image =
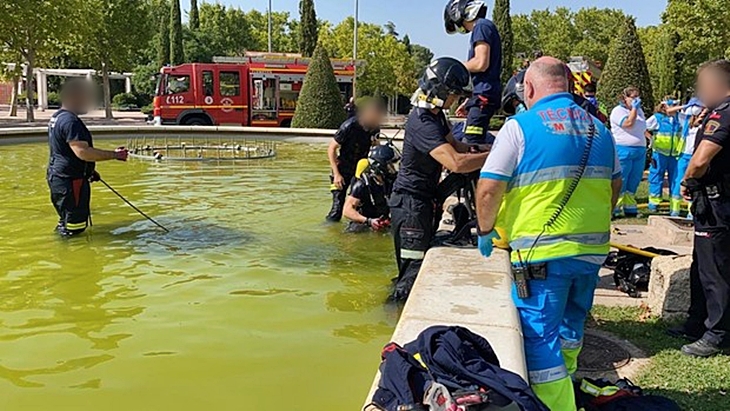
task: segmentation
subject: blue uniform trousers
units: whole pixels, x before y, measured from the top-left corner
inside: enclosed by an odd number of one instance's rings
[[[615,214],[620,214],[622,211],[628,215],[636,215],[638,212],[635,194],[642,179],[646,161],[646,147],[622,146],[616,147],[618,157],[622,168],[623,183]]]
[[[668,179],[670,193],[674,193],[678,162],[677,158],[673,156],[669,156],[654,152],[652,156],[652,161],[649,173],[649,206],[654,212],[662,201],[665,175]]]

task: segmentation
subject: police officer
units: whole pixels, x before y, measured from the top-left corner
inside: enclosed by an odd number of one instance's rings
[[[457,114],[461,116],[468,116],[465,131],[468,142],[474,144],[479,144],[480,139],[488,132],[491,119],[499,108],[502,91],[500,76],[502,68],[502,47],[500,35],[495,24],[486,18],[487,7],[484,1],[470,0],[449,0],[445,8],[444,19],[447,33],[452,34],[457,32],[470,33],[470,47],[467,61],[465,65],[472,75],[474,88],[473,95],[457,109]]]
[[[577,371],[577,358],[582,346],[585,319],[591,307],[601,265],[609,251],[611,213],[621,187],[621,173],[612,136],[605,126],[575,103],[570,93],[563,63],[555,58],[543,57],[532,63],[524,77],[524,99],[529,110],[509,119],[497,136],[491,153],[482,170],[477,192],[479,251],[488,258],[492,253],[493,240],[501,237],[495,232],[495,224],[505,229],[512,251],[511,259],[515,281],[512,294],[521,319],[530,385],[551,411],[576,411],[571,375]]]
[[[414,108],[409,115],[405,129],[402,158],[390,201],[396,256],[399,272],[391,299],[397,301],[405,300],[410,292],[436,228],[435,223],[439,181],[443,167],[454,173],[467,173],[478,170],[484,162],[487,153],[472,153],[487,147],[470,146],[455,140],[451,134],[450,125],[444,113],[461,97],[472,92],[470,73],[460,61],[449,57],[436,59],[427,67],[412,101]]]
[[[51,196],[51,201],[60,218],[56,230],[61,236],[68,237],[81,233],[86,229],[90,213],[91,182],[100,180],[100,176],[95,170],[95,162],[113,160],[127,161],[128,151],[124,148],[119,148],[114,151],[102,150],[94,148],[91,134],[79,116],[86,113],[93,102],[91,86],[85,79],[71,79],[64,84],[61,93],[62,107],[51,117],[48,128],[50,154],[47,172],[47,179]]]
[[[723,348],[730,347],[730,60],[718,60],[706,63],[699,68],[697,85],[698,97],[711,111],[705,118],[696,138],[696,148],[685,175],[682,192],[686,198],[691,199],[695,225],[694,258],[691,274],[692,301],[687,322],[680,331],[697,341],[682,347],[682,352],[688,356],[707,357],[720,353]]]
[[[380,132],[380,126],[385,114],[385,107],[381,100],[371,98],[355,116],[350,118],[343,123],[338,130],[328,149],[328,157],[331,169],[331,185],[330,189],[333,197],[331,210],[326,217],[327,222],[340,222],[348,188],[354,179],[357,164],[360,159],[367,158],[370,148],[378,144],[378,136]]]
[[[388,202],[397,173],[395,165],[399,158],[395,150],[389,145],[379,145],[372,148],[367,161],[368,165],[364,172],[358,177],[352,185],[350,193],[345,202],[343,213],[350,221],[345,232],[361,232],[370,230],[377,231],[385,231],[390,225],[390,214]]]

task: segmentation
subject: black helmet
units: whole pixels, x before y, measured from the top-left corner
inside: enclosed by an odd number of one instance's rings
[[[465,32],[463,25],[464,21],[472,21],[478,18],[482,18],[486,17],[487,11],[487,7],[484,1],[476,0],[448,0],[447,4],[444,11],[444,20],[446,32],[449,34],[453,34],[457,32]]]
[[[449,95],[470,95],[473,91],[473,87],[470,73],[464,64],[458,60],[450,57],[442,57],[435,60],[428,65],[418,84],[420,89],[423,93],[427,102],[441,108]]]
[[[502,101],[502,110],[508,115],[515,115],[515,106],[514,102],[524,103],[524,79],[526,70],[521,70],[509,79],[504,91]]]
[[[385,176],[396,174],[395,164],[400,158],[394,149],[388,144],[384,145],[378,145],[372,148],[369,154],[368,158],[371,170],[378,174]]]

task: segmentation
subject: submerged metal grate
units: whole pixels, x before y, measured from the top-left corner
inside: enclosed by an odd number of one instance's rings
[[[609,340],[593,334],[586,334],[584,337],[583,348],[578,359],[578,366],[580,371],[587,372],[597,372],[612,371],[628,364],[631,360],[631,354],[619,345]]]

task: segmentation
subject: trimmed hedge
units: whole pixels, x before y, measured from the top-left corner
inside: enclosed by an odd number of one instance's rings
[[[293,128],[308,128],[337,129],[346,120],[347,116],[344,109],[344,105],[329,56],[323,46],[317,46],[309,66],[296,107],[295,113],[292,123]]]

